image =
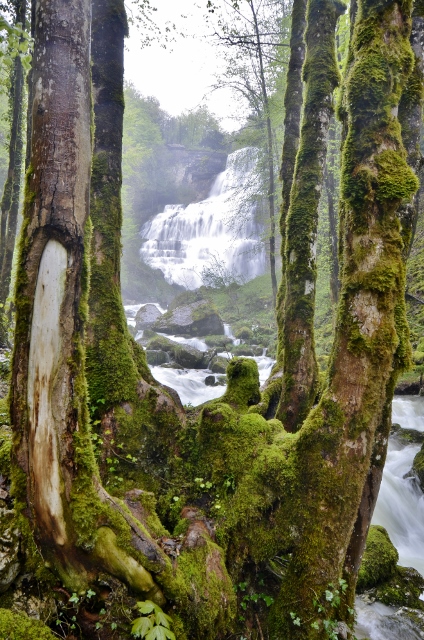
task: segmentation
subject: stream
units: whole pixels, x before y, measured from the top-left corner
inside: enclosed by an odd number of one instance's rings
[[[388,453],[378,500],[372,522],[385,527],[399,554],[399,565],[416,568],[424,576],[424,495],[414,479],[404,477],[411,468],[413,460],[420,447],[416,444],[405,445],[394,436],[389,439]],[[380,603],[369,604],[357,596],[356,602],[357,622],[355,633],[358,640],[423,640],[424,634],[410,620],[398,614],[396,608],[386,606]],[[208,370],[176,369],[153,366],[149,368],[159,382],[176,389],[183,404],[197,406],[207,401],[220,397],[225,391],[225,385],[211,387],[205,385],[205,378],[212,373]],[[404,428],[424,432],[424,397],[412,396],[398,396],[393,399],[392,412],[392,422],[400,424]],[[258,365],[261,385],[268,377],[275,361],[265,354],[254,358]],[[166,337],[179,343],[193,346],[202,351],[207,351],[207,345],[199,338],[187,338],[166,335]],[[141,305],[127,305],[125,309],[129,325],[135,326],[134,318]],[[225,334],[236,342],[229,325],[225,325]],[[229,357],[227,353],[221,353],[225,357]]]

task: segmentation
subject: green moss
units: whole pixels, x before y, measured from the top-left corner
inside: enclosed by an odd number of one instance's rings
[[[378,200],[388,199],[389,200],[409,200],[418,188],[418,180],[413,171],[399,153],[391,150],[386,150],[379,154],[375,158],[375,162],[379,170],[378,183],[376,194]]]
[[[12,446],[12,433],[11,428],[3,424],[0,428],[0,474],[5,477],[10,478],[11,474],[11,464],[10,457]]]
[[[369,531],[360,569],[359,571],[357,587],[359,592],[369,588],[374,587],[392,577],[396,571],[396,567],[399,557],[396,549],[391,542],[387,531],[381,526],[372,525]]]
[[[225,559],[222,549],[205,537],[200,546],[192,550],[187,550],[180,556],[178,565],[185,582],[191,586],[191,593],[188,600],[184,600],[180,603],[184,608],[185,627],[189,637],[211,640],[226,634],[231,630],[234,621],[236,600],[232,584],[225,567]]]
[[[9,610],[5,609],[0,609],[0,637],[4,640],[54,640],[55,636],[41,621],[28,618],[26,615],[22,614],[13,613]]]
[[[228,383],[227,389],[221,401],[229,404],[235,408],[240,412],[247,411],[249,406],[257,404],[260,400],[259,381],[259,375],[256,361],[243,358],[233,358],[229,363],[226,371]]]

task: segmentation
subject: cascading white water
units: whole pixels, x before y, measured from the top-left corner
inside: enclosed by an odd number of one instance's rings
[[[419,445],[403,445],[395,437],[390,439],[387,458],[380,492],[373,519],[373,524],[380,524],[386,528],[392,541],[399,553],[399,564],[416,568],[424,576],[424,496],[415,479],[410,477],[403,478],[411,469],[413,460],[420,447]],[[413,429],[424,432],[424,397],[416,397],[398,397],[394,399],[392,407],[394,423],[398,423],[404,428]]]
[[[392,437],[389,442],[388,452],[378,499],[373,518],[372,523],[384,526],[398,551],[400,565],[413,567],[424,575],[424,496],[415,479],[410,477],[404,477],[411,469],[413,460],[420,447],[416,445],[404,445],[396,437]],[[395,615],[395,610],[380,604],[370,606],[357,599],[357,611],[358,623],[356,634],[358,638],[369,638],[373,640],[414,640],[422,637],[421,633],[405,618]],[[424,397],[396,397],[393,401],[392,409],[393,421],[406,428],[424,432]]]
[[[183,205],[171,204],[166,206],[164,210],[143,226],[141,236],[145,241],[140,250],[141,258],[152,267],[161,269],[168,282],[182,285],[191,290],[202,285],[201,273],[204,267],[223,265],[228,272],[247,281],[265,272],[266,258],[263,244],[258,242],[263,232],[263,228],[256,219],[254,197],[258,190],[257,166],[257,154],[255,148],[244,148],[228,156],[226,170],[217,176],[208,198],[202,202],[189,204],[185,209]]]

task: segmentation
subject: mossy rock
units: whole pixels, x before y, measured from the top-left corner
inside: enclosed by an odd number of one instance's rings
[[[384,527],[372,525],[369,531],[358,577],[357,589],[359,593],[367,589],[372,588],[392,577],[396,572],[396,566],[399,558],[397,550],[392,543],[388,534]]]
[[[424,578],[418,571],[410,567],[397,566],[395,574],[389,580],[378,586],[375,592],[376,599],[388,606],[394,606],[396,607],[403,606],[415,609],[424,610],[424,602],[419,598],[424,589]]]
[[[169,356],[167,352],[160,350],[146,350],[146,356],[148,364],[152,366],[159,366],[169,362]]]
[[[424,362],[424,351],[418,350],[414,351],[413,350],[412,357],[414,364],[419,365],[423,364]]]
[[[194,369],[202,369],[206,368],[211,355],[188,345],[183,345],[168,339],[163,336],[156,336],[147,343],[146,352],[148,354],[154,351],[159,352],[159,351],[164,352],[169,355],[169,358],[174,361],[183,368]],[[165,364],[165,360],[161,363],[161,364]]]
[[[254,356],[254,352],[252,348],[246,345],[241,344],[243,345],[238,345],[233,347],[232,352],[234,355],[241,356],[245,356],[252,357]]]
[[[55,640],[56,636],[55,637],[48,627],[38,620],[33,620],[22,614],[18,614],[6,609],[0,609],[0,638],[3,640]]]
[[[228,336],[222,335],[209,335],[202,338],[209,348],[216,348],[220,350],[231,350],[233,346],[232,340]]]
[[[412,429],[406,429],[402,428],[400,424],[394,423],[396,424],[392,424],[391,433],[394,436],[404,444],[418,443],[422,444],[424,441],[424,432]]]
[[[250,328],[245,326],[241,328],[237,331],[235,335],[237,339],[247,340],[251,340],[253,337],[253,332]]]
[[[424,451],[422,447],[416,455],[413,462],[412,471],[416,474],[419,483],[422,489],[424,488]]]
[[[220,356],[215,356],[209,366],[210,370],[214,373],[218,373],[225,374],[228,364],[229,361],[224,357]]]
[[[198,337],[209,335],[224,335],[224,326],[222,321],[215,306],[206,300],[202,299],[191,303],[174,308],[166,313],[153,325],[153,329],[159,332],[178,335],[188,335]]]

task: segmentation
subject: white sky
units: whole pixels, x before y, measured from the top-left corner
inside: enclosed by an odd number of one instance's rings
[[[214,76],[222,66],[217,49],[205,36],[209,30],[204,17],[206,13],[206,0],[153,0],[152,4],[157,6],[158,10],[154,15],[155,21],[163,28],[167,21],[174,22],[177,28],[174,42],[165,49],[157,42],[143,49],[140,45],[140,33],[136,27],[130,26],[130,36],[126,41],[125,64],[125,77],[145,96],[155,96],[160,102],[162,108],[172,115],[177,115],[186,110],[192,110],[204,102],[221,120],[222,126],[228,130],[238,129],[242,122],[242,116],[235,115],[237,106],[230,91],[222,90],[210,92],[215,80]],[[191,34],[184,38],[177,34],[182,31]],[[130,15],[131,4],[127,8]]]

